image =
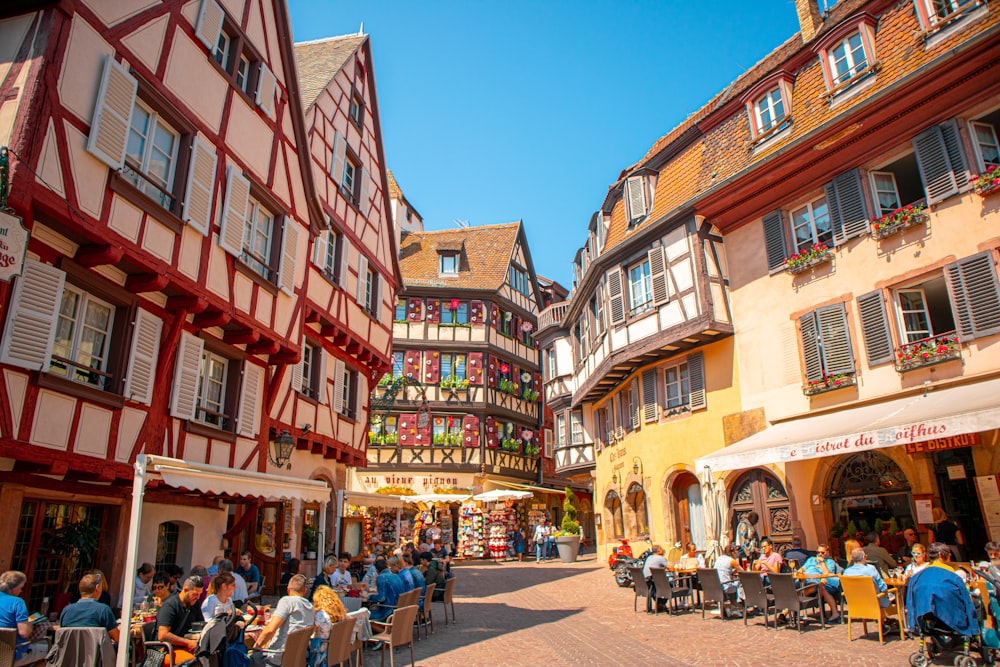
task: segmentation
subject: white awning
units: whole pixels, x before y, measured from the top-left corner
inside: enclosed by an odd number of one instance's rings
[[[773,463],[785,463],[937,439],[1000,428],[1000,378],[893,400],[779,423],[741,441],[696,460],[695,464],[698,469],[708,466],[714,471],[740,470]]]
[[[159,477],[166,484],[172,487],[205,493],[230,496],[263,498],[269,501],[298,499],[307,502],[322,503],[331,502],[332,490],[323,482],[282,477],[278,475],[247,471],[194,463],[158,456],[148,456],[149,479]]]
[[[344,505],[348,504],[356,506],[388,508],[403,508],[407,506],[409,496],[371,493],[359,491],[344,491]]]
[[[534,495],[529,491],[523,491],[512,489],[496,489],[473,496],[474,500],[485,502],[492,502],[508,500],[514,500],[532,497]]]
[[[410,503],[424,503],[428,504],[443,503],[459,503],[464,502],[470,498],[471,494],[447,494],[434,493],[430,494],[423,494],[411,496],[404,496],[403,499]]]

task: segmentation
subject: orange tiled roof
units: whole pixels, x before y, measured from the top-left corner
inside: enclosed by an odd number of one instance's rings
[[[400,243],[400,266],[405,287],[445,287],[461,289],[498,290],[506,279],[513,248],[519,234],[521,222],[507,223],[438,231],[404,232]],[[451,250],[457,247],[463,248],[459,264],[459,275],[454,277],[440,277],[439,272],[439,259],[438,250]]]
[[[386,170],[388,181],[388,189],[390,198],[403,200],[404,198],[403,194],[394,177],[391,170]]]
[[[348,60],[369,37],[364,34],[351,34],[294,44],[294,52],[299,81],[300,94],[304,110],[308,109]]]

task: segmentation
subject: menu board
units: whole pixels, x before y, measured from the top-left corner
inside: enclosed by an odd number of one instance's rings
[[[996,475],[975,476],[976,487],[980,502],[982,513],[987,529],[990,541],[1000,540],[1000,486]]]

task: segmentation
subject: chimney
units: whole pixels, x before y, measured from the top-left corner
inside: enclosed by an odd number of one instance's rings
[[[823,17],[820,12],[819,8],[819,4],[817,0],[795,0],[795,4],[800,24],[800,32],[803,43],[809,43],[819,31],[823,24]]]

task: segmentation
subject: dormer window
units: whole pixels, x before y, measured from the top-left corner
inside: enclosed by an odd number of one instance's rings
[[[862,13],[850,18],[826,35],[814,48],[820,60],[826,85],[832,95],[837,95],[849,87],[853,89],[856,83],[865,79],[876,70],[875,45],[875,34],[876,18],[870,14]]]
[[[747,109],[752,141],[761,142],[778,133],[790,125],[791,98],[794,75],[782,69],[765,78],[745,93],[742,99]]]
[[[651,211],[655,182],[654,178],[649,172],[632,176],[626,179],[624,186],[624,195],[626,216],[630,227],[636,225],[647,217]]]
[[[446,252],[439,255],[439,273],[443,275],[457,275],[459,272],[459,254],[456,252]]]
[[[986,4],[983,0],[915,0],[916,13],[922,29],[928,33],[939,31],[946,27],[953,25],[972,14],[981,15],[975,10],[981,7],[985,10],[981,14],[987,13]]]
[[[839,85],[865,71],[869,65],[860,32],[855,32],[842,40],[830,50],[828,54],[834,85]]]

